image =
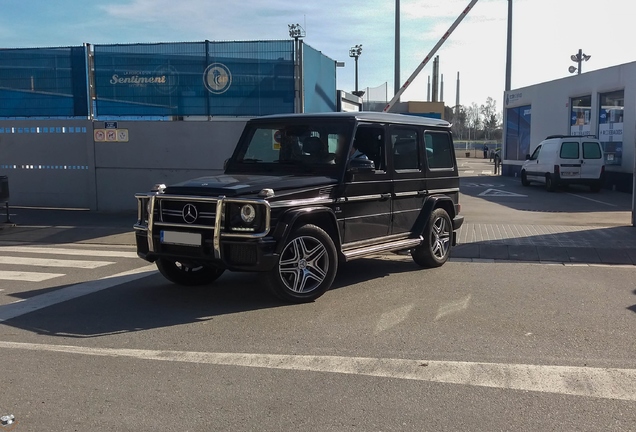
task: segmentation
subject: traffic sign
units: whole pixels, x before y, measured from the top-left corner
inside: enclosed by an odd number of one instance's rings
[[[94,141],[97,142],[103,142],[106,140],[106,136],[105,131],[104,129],[95,129],[94,132]]]

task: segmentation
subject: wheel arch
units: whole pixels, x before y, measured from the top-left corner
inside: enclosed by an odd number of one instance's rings
[[[332,209],[325,207],[306,207],[304,208],[289,210],[282,215],[277,225],[277,229],[274,234],[277,244],[275,252],[280,253],[292,232],[298,227],[307,224],[312,224],[324,230],[331,238],[338,252],[340,251],[341,239],[340,232],[335,214]]]
[[[434,195],[426,198],[419,215],[414,225],[413,230],[414,233],[423,234],[428,227],[429,219],[430,214],[437,208],[443,208],[448,214],[451,220],[456,216],[455,211],[455,203],[451,198],[445,195]]]

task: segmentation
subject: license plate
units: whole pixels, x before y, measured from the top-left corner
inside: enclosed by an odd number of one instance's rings
[[[570,172],[566,171],[561,173],[562,176],[573,176],[579,174],[575,172]]]
[[[160,240],[162,244],[170,244],[190,246],[201,246],[202,240],[201,234],[197,233],[180,232],[170,231],[160,231]]]

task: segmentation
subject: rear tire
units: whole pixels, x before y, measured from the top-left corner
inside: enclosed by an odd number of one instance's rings
[[[556,185],[555,185],[551,175],[547,173],[546,178],[546,190],[549,192],[554,192],[556,189]]]
[[[211,284],[223,274],[224,269],[208,266],[192,266],[178,261],[170,260],[165,258],[161,258],[156,261],[157,267],[161,274],[168,280],[173,283],[184,286],[199,286]]]
[[[415,263],[425,268],[433,268],[442,266],[448,259],[450,254],[452,235],[452,222],[447,212],[442,208],[437,208],[431,213],[424,235],[424,239],[423,243],[411,251],[411,256]]]
[[[526,187],[530,185],[530,181],[527,179],[527,175],[526,171],[522,171],[521,176],[521,182],[522,186]]]

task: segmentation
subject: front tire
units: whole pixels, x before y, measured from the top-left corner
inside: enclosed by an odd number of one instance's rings
[[[450,254],[452,234],[452,222],[447,212],[442,208],[437,208],[431,213],[424,236],[424,240],[422,244],[412,250],[411,254],[415,263],[425,268],[441,267],[448,259]]]
[[[526,171],[522,171],[521,176],[521,182],[522,186],[526,187],[530,185],[530,181],[527,179],[527,175]]]
[[[269,285],[272,293],[282,300],[295,303],[302,303],[314,301],[321,296],[331,287],[337,271],[338,263],[336,248],[332,239],[324,230],[314,225],[303,225],[292,232],[281,252],[278,262],[269,273]]]
[[[196,266],[164,258],[161,258],[156,261],[157,268],[164,277],[173,283],[184,286],[198,286],[211,284],[223,274],[224,269],[208,266]]]

